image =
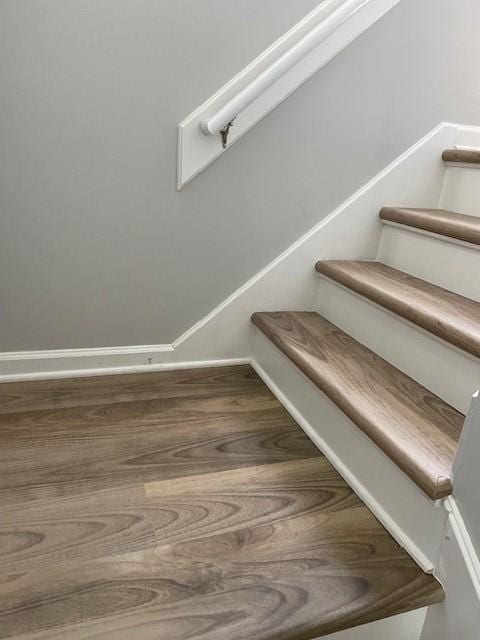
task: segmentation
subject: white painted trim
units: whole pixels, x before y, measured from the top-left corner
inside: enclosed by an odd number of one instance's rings
[[[465,144],[469,144],[466,146],[475,146],[476,148],[480,148],[480,125],[472,125],[459,123],[458,126],[460,137],[456,144],[460,145],[460,143]],[[477,136],[477,140],[475,145],[472,144],[472,140],[471,138],[472,134]],[[465,136],[469,136],[468,141]]]
[[[330,12],[313,28],[261,73],[217,111],[201,122],[201,130],[208,135],[216,135],[226,127],[278,80],[300,62],[312,51],[323,42],[364,5],[371,0],[346,0],[340,2],[333,0],[320,4],[320,10],[332,6]]]
[[[475,251],[480,251],[480,245],[475,244],[455,238],[433,232],[404,224],[386,220],[381,220],[382,224],[385,226],[396,228],[416,234],[426,236],[445,243],[459,245]]]
[[[462,522],[461,516],[452,504],[452,498],[445,502],[450,511],[445,529],[439,557],[436,566],[435,575],[444,587],[446,597],[443,602],[430,607],[421,636],[421,640],[452,640],[456,638],[460,640],[478,640],[480,625],[480,600],[478,590],[478,581],[472,570],[472,562],[467,550],[468,540],[468,534]]]
[[[439,204],[439,208],[463,213],[480,218],[480,198],[479,165],[469,165],[459,166],[459,165],[445,166],[445,175],[441,198]]]
[[[445,502],[445,507],[449,514],[449,519],[458,544],[479,603],[480,603],[480,561],[460,511],[453,496],[449,496]]]
[[[85,375],[85,371],[93,372],[97,370],[112,372],[112,370],[142,370],[142,367],[150,367],[167,363],[173,359],[173,345],[135,345],[117,347],[69,349],[34,351],[5,352],[0,354],[0,381],[19,379],[38,379],[43,376],[74,375]]]
[[[253,82],[257,81],[267,69],[275,66],[289,50],[294,50],[305,37],[319,29],[336,11],[340,11],[347,0],[326,0],[317,7],[226,84],[215,94],[178,125],[177,188],[180,189],[203,170],[224,152],[220,137],[205,135],[201,129],[201,123],[219,111]],[[397,4],[401,0],[363,0],[355,11],[311,51],[291,68],[286,69],[284,74],[270,86],[242,112],[229,134],[228,148],[321,68]]]
[[[444,587],[446,595],[444,602],[429,608],[421,639],[426,640],[451,640],[456,637],[462,640],[478,640],[480,625],[480,564],[458,505],[451,495],[445,502],[445,506],[448,517],[435,574]]]
[[[438,206],[444,174],[441,151],[454,144],[458,126],[450,123],[440,123],[312,228],[192,327],[173,342],[176,351],[187,354],[186,360],[205,357],[204,345],[217,348],[216,357],[236,357],[249,355],[248,331],[250,315],[255,311],[265,309],[273,310],[281,308],[311,309],[315,295],[314,263],[321,257],[330,257],[352,259],[375,259],[382,229],[378,216],[379,209],[389,201],[397,199],[407,206]]]
[[[318,273],[318,281],[327,282],[358,299],[365,301],[369,305],[388,315],[392,318],[396,318],[402,323],[419,332],[458,354],[464,357],[468,360],[474,363],[479,363],[479,358],[467,351],[447,341],[419,325],[400,315],[379,303],[367,297],[345,285],[337,281],[325,274]],[[469,394],[468,401],[469,403],[472,394]]]
[[[340,632],[323,636],[323,640],[420,640],[420,638],[428,609],[427,607],[382,619],[370,623],[350,628]]]
[[[175,370],[245,365],[251,363],[251,358],[235,358],[237,359],[196,361],[188,362],[176,362],[157,364],[109,367],[103,367],[67,370],[45,371],[40,371],[28,373],[12,374],[0,374],[0,383],[19,382],[40,380],[104,376],[139,373],[156,372]]]
[[[318,433],[298,409],[292,403],[285,393],[281,390],[255,358],[251,360],[251,365],[266,385],[293,418],[302,428],[315,445],[322,451],[332,465],[389,532],[399,545],[404,548],[420,567],[427,573],[433,572],[434,567],[432,561],[428,559],[418,546],[401,528],[398,524],[385,510],[382,506],[350,470],[336,453]]]
[[[0,353],[0,362],[15,360],[35,360],[48,358],[49,359],[82,358],[98,357],[116,355],[148,354],[172,352],[174,350],[173,345],[165,344],[163,345],[147,345],[129,346],[94,348],[63,349],[55,350],[31,351],[3,352]]]
[[[465,163],[461,162],[445,161],[445,166],[454,169],[469,169],[477,171],[480,170],[480,163]]]

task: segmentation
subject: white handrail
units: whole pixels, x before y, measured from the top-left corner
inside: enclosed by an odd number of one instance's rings
[[[233,120],[262,94],[293,67],[310,53],[362,7],[370,2],[370,0],[347,0],[300,40],[226,104],[214,114],[200,123],[201,130],[208,135],[215,135],[226,129]]]

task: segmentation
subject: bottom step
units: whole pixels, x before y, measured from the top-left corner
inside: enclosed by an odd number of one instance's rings
[[[464,416],[351,337],[314,312],[274,312],[270,313],[255,313],[252,318],[254,324],[347,416],[433,500],[441,498],[451,493],[451,471],[464,421]]]

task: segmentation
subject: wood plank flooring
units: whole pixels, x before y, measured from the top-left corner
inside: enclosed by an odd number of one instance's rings
[[[387,533],[303,433],[248,366],[152,374],[0,385],[0,639],[26,640],[309,640],[335,631],[440,601],[444,593],[434,578],[423,573]]]

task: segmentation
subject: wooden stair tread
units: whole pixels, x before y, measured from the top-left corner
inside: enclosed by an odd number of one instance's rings
[[[328,277],[441,338],[447,342],[475,356],[480,358],[480,303],[474,301],[377,262],[369,261],[343,261],[327,260],[317,262],[316,269],[320,274]]]
[[[252,317],[253,322],[279,349],[293,361],[314,384],[322,391],[362,430],[433,500],[451,494],[451,470],[464,420],[464,416],[341,330],[314,312],[272,312],[268,313],[255,313]]]
[[[309,640],[440,602],[445,596],[435,577],[424,573],[384,528],[302,431],[249,366],[158,373],[120,379],[116,376],[98,378],[100,404],[93,404],[93,381],[56,380],[50,396],[47,383],[11,383],[9,393],[19,400],[18,411],[2,415],[0,434],[3,459],[9,461],[9,470],[2,478],[11,498],[0,490],[1,533],[4,543],[0,559],[1,625],[0,638],[94,639],[117,640],[144,638],[183,640]],[[126,475],[122,484],[112,483],[113,471]],[[83,482],[81,492],[69,476],[73,473]],[[69,406],[55,406],[59,398]]]
[[[480,164],[480,150],[471,150],[451,149],[443,151],[442,158],[444,162],[460,163],[465,164]]]
[[[480,245],[480,218],[477,217],[440,209],[416,209],[396,207],[384,207],[380,212],[380,218],[383,220],[412,227],[437,234],[467,242],[478,245]]]

